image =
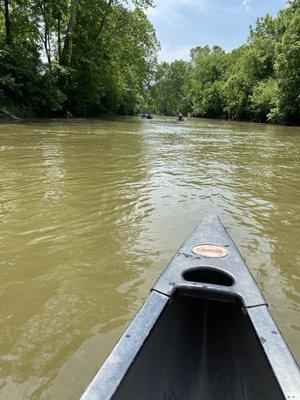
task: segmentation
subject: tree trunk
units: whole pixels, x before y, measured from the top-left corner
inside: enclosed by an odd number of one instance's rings
[[[60,64],[66,66],[69,64],[70,60],[71,54],[72,36],[76,27],[77,14],[78,10],[79,2],[81,0],[72,0],[70,10],[70,15],[67,30],[64,41],[64,43],[61,55],[61,59]]]
[[[20,120],[20,118],[19,118],[13,114],[12,114],[6,110],[2,108],[1,110],[0,108],[0,113],[5,115],[11,119],[12,120]]]
[[[5,31],[6,37],[5,35],[7,45],[10,45],[12,41],[11,38],[10,22],[9,7],[9,0],[4,0],[4,8],[5,26]]]
[[[51,54],[50,41],[48,29],[48,24],[45,19],[45,28],[43,41],[44,45],[44,47],[46,54],[48,62],[48,65],[51,72],[52,66]]]
[[[61,25],[60,20],[61,22],[60,16],[58,16],[57,23],[57,29],[58,33],[57,38],[57,45],[58,57],[58,61],[60,65],[61,59]]]

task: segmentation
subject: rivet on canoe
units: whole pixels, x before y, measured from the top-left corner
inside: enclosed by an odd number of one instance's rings
[[[197,255],[212,258],[219,258],[227,256],[229,253],[229,251],[223,247],[215,245],[210,245],[206,244],[208,245],[201,245],[195,246],[192,248],[192,252]]]

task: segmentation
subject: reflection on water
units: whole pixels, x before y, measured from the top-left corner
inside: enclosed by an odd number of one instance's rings
[[[48,121],[0,125],[0,299],[1,303],[0,360],[0,400],[69,400],[78,396],[113,346],[117,338],[145,299],[152,284],[181,243],[208,210],[217,212],[239,247],[269,303],[272,312],[295,356],[300,359],[299,334],[299,273],[300,254],[297,240],[300,232],[299,214],[300,176],[300,128],[200,120],[191,120],[180,123],[168,118],[160,118],[149,121],[136,118],[120,118],[115,120],[94,120]]]

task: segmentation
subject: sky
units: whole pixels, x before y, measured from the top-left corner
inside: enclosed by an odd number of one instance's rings
[[[176,59],[188,59],[190,49],[197,46],[210,45],[219,45],[228,51],[238,47],[247,41],[250,25],[254,25],[257,18],[267,14],[276,15],[280,9],[286,6],[286,0],[154,0],[155,8],[148,11],[147,13],[156,30],[157,37],[161,46],[158,57],[159,61],[172,61]]]

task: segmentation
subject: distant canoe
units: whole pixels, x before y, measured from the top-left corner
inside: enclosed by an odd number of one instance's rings
[[[300,378],[299,369],[270,314],[266,302],[235,245],[216,215],[208,214],[179,250],[153,288],[149,297],[81,398],[81,400],[176,400],[271,400],[300,399]]]

